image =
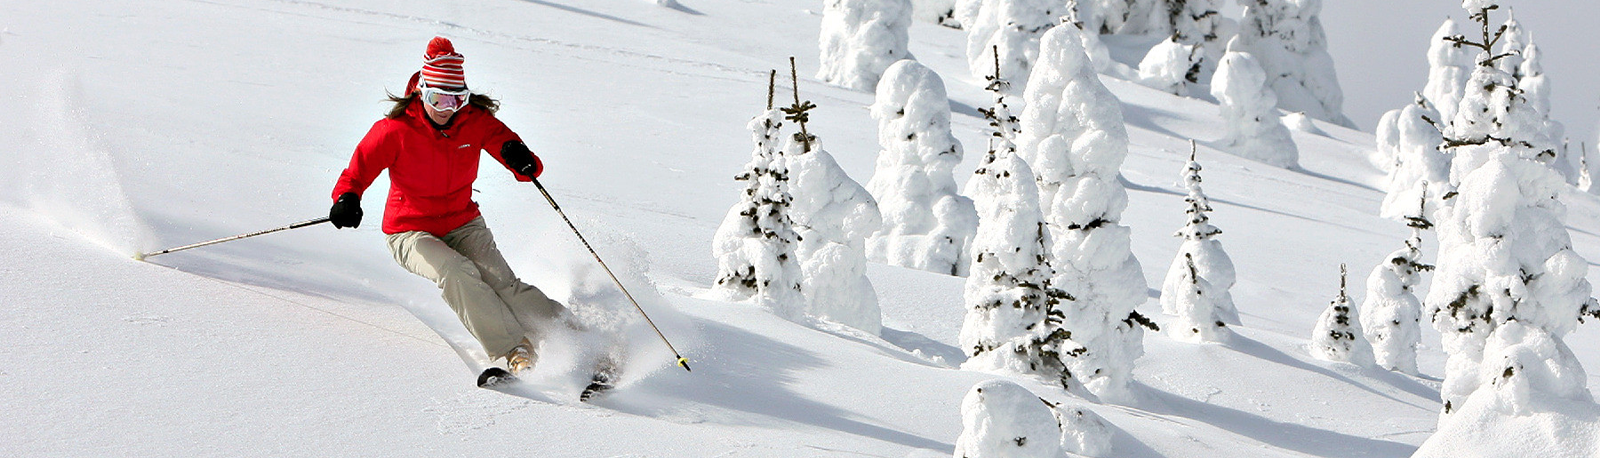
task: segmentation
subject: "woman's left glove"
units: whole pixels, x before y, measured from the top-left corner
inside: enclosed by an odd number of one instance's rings
[[[348,192],[341,195],[333,205],[330,210],[329,219],[336,228],[343,228],[347,227],[354,228],[358,227],[363,216],[363,213],[360,207],[360,197],[356,194],[352,192]]]
[[[518,140],[512,140],[503,144],[500,153],[505,164],[513,170],[522,175],[531,178],[537,178],[542,172],[542,163],[527,147],[524,143]]]

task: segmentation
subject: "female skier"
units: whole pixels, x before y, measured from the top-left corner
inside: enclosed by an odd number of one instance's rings
[[[332,193],[335,200],[328,217],[337,228],[358,227],[362,218],[361,195],[382,171],[388,169],[391,186],[386,202],[382,229],[393,257],[406,270],[435,282],[443,291],[442,296],[493,361],[503,360],[513,374],[530,369],[535,360],[532,342],[538,342],[537,329],[543,324],[570,317],[565,307],[517,278],[498,249],[470,192],[478,171],[480,151],[486,151],[514,174],[518,181],[528,182],[543,173],[542,163],[512,131],[494,116],[500,102],[469,90],[463,75],[463,55],[456,53],[450,40],[436,36],[427,46],[422,70],[412,75],[403,96],[389,96],[394,105],[383,119],[377,121],[356,148],[349,165],[340,176]]]

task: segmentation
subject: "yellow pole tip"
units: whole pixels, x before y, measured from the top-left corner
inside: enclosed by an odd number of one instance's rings
[[[145,254],[141,252],[137,252],[133,254],[133,259],[137,261],[144,261],[145,257]]]

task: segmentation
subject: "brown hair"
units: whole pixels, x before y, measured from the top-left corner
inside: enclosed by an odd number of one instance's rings
[[[405,96],[397,96],[391,93],[387,93],[387,100],[394,103],[384,116],[390,119],[397,119],[404,116],[407,109],[411,102],[419,98],[418,91],[409,91]],[[500,106],[499,100],[483,94],[473,93],[469,96],[468,104],[486,111],[492,115],[497,112]]]

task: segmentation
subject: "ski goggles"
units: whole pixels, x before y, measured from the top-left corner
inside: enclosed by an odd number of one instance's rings
[[[469,90],[464,88],[457,91],[453,91],[439,88],[429,87],[422,87],[420,93],[420,97],[423,102],[439,111],[455,111],[467,105],[470,95]]]

